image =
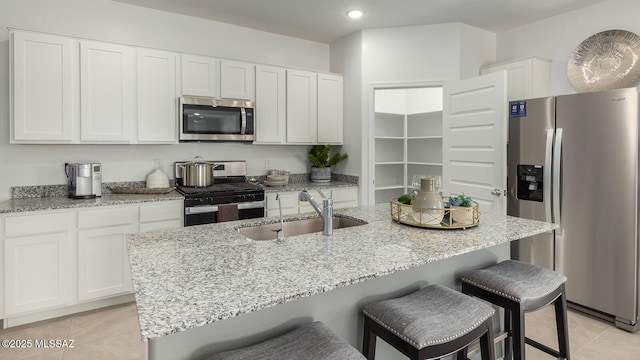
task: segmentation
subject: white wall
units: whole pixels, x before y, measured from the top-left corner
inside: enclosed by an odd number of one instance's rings
[[[361,127],[363,90],[362,89],[362,32],[357,32],[338,40],[331,45],[330,57],[331,72],[343,73],[343,95],[344,99],[343,110],[344,113],[343,144],[341,151],[348,154],[349,158],[344,162],[337,165],[337,170],[341,173],[360,176],[364,162],[361,151],[362,141],[363,136]]]
[[[637,17],[640,12],[640,0],[611,0],[606,2],[594,5],[578,10],[546,19],[541,21],[497,34],[497,61],[503,61],[512,60],[535,56],[545,57],[551,59],[551,89],[552,95],[568,94],[577,92],[572,86],[567,77],[567,64],[575,48],[583,41],[592,35],[602,31],[616,29],[630,31],[640,35],[640,22]]]
[[[7,27],[11,27],[162,49],[318,71],[329,71],[329,45],[239,27],[197,18],[163,12],[106,0],[1,0],[0,6],[0,97],[0,200],[10,198],[10,186],[61,184],[66,182],[63,170],[63,163],[88,160],[103,162],[103,182],[144,180],[146,175],[154,167],[154,159],[165,159],[165,170],[172,176],[171,163],[177,160],[188,160],[197,155],[214,160],[247,159],[249,174],[256,175],[265,174],[265,160],[269,158],[272,168],[284,169],[297,173],[309,171],[306,156],[307,146],[263,146],[227,143],[186,144],[149,146],[133,145],[9,145],[9,48]]]
[[[344,74],[345,82],[361,80],[360,86],[353,86],[354,92],[345,93],[345,109],[353,109],[352,114],[359,117],[345,119],[345,124],[349,124],[349,131],[345,126],[345,148],[348,148],[350,156],[347,173],[360,175],[360,199],[363,204],[368,204],[373,192],[373,168],[370,157],[371,124],[374,114],[374,88],[436,86],[478,73],[480,65],[494,61],[495,37],[491,33],[458,23],[400,27],[362,30],[360,37],[353,35],[331,44],[331,71],[338,71]],[[354,64],[353,51],[360,51],[359,64]],[[461,50],[468,43],[475,43],[471,51]],[[351,160],[356,157],[360,160],[358,170]],[[355,147],[358,135],[360,147]]]

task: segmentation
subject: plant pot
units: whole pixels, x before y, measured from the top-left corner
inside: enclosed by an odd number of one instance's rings
[[[331,181],[331,167],[326,167],[320,168],[316,167],[312,167],[311,170],[311,181],[313,182],[317,182],[326,183]]]
[[[450,209],[451,216],[454,222],[460,225],[464,225],[473,224],[474,207],[451,206],[451,211]]]

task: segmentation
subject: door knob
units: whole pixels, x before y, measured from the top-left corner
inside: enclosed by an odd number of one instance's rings
[[[499,196],[503,193],[502,192],[500,189],[494,189],[491,193],[492,195]]]

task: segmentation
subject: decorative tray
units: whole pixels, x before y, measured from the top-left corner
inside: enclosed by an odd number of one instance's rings
[[[174,190],[174,187],[164,188],[152,188],[130,187],[110,187],[111,191],[116,194],[166,194]]]
[[[480,217],[479,206],[475,201],[471,207],[447,207],[440,209],[429,209],[416,207],[398,202],[397,197],[390,200],[390,213],[393,220],[399,223],[418,227],[440,229],[464,229],[477,226],[480,221]]]

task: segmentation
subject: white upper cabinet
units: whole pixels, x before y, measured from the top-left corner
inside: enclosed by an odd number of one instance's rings
[[[73,122],[77,120],[77,104],[74,97],[74,89],[78,79],[78,74],[74,65],[77,61],[77,41],[69,38],[44,34],[25,32],[15,32],[11,33],[12,51],[11,59],[12,73],[11,110],[12,114],[11,129],[11,143],[37,143],[45,140],[51,143],[71,143],[73,135]]]
[[[317,140],[317,74],[313,72],[296,70],[287,70],[287,142],[299,144],[315,144]]]
[[[138,141],[142,143],[177,143],[177,87],[176,83],[177,65],[177,53],[147,49],[138,49],[137,62],[137,96],[138,104],[137,123]]]
[[[311,72],[245,62],[82,39],[16,30],[11,30],[10,101],[10,143],[37,144],[178,144],[178,96],[193,96],[256,101],[256,144],[343,144],[343,79],[341,75]]]
[[[317,113],[317,142],[321,143],[342,144],[343,140],[343,77],[338,75],[324,74],[318,74],[317,79],[318,92]]]
[[[507,71],[507,97],[509,101],[548,96],[550,95],[550,67],[551,61],[547,59],[535,57],[516,61],[512,61],[483,66],[480,71],[481,75],[503,70]]]
[[[132,141],[132,128],[135,121],[134,75],[135,71],[134,49],[128,46],[88,41],[80,41],[80,77],[81,81],[80,108],[80,141],[113,142],[127,143]]]
[[[220,97],[220,59],[196,55],[182,54],[181,60],[182,95],[189,96]]]
[[[272,66],[257,65],[256,70],[256,141],[253,143],[268,144],[284,144],[286,141],[286,69]]]
[[[237,99],[243,99],[253,101],[255,100],[255,64],[246,62],[227,60],[221,60],[220,81],[220,93],[222,98]]]

